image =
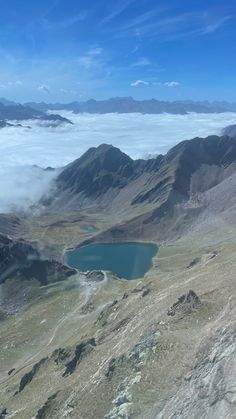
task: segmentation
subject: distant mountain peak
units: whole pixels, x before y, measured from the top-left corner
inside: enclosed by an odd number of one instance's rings
[[[17,103],[7,101],[7,100],[0,99],[0,121],[17,121],[32,120],[30,119],[41,121],[45,123],[49,126],[56,126],[63,123],[67,123],[72,124],[70,120],[61,116],[57,114],[47,114],[42,110],[33,108],[28,105],[17,104]],[[5,126],[3,122],[0,128]]]
[[[172,102],[155,99],[156,98],[141,100],[137,100],[130,96],[126,97],[115,97],[102,100],[90,99],[83,102],[79,101],[75,101],[66,104],[56,103],[52,104],[36,103],[29,103],[30,106],[36,109],[45,111],[50,110],[67,110],[72,111],[75,113],[84,113],[84,112],[93,114],[95,113],[99,114],[114,113],[133,113],[156,114],[166,113],[175,114],[186,114],[190,112],[201,113],[213,113],[232,112],[236,112],[236,103],[221,102],[195,101],[188,100],[184,101],[177,100]]]

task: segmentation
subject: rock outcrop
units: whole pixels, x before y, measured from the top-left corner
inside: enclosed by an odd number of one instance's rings
[[[26,386],[30,383],[38,372],[41,367],[45,364],[48,359],[47,356],[46,358],[42,358],[39,362],[34,365],[30,371],[23,376],[20,382],[19,389],[16,394],[17,394],[23,391]]]
[[[38,410],[36,414],[35,419],[47,419],[49,414],[49,410],[51,410],[52,406],[55,402],[56,401],[57,393],[55,393],[49,397],[48,398],[44,405]]]
[[[187,314],[191,314],[194,310],[200,306],[201,302],[199,298],[195,292],[191,290],[189,292],[180,296],[177,302],[173,304],[171,308],[167,311],[168,316],[174,316],[178,313]]]
[[[94,349],[96,345],[95,338],[91,338],[87,340],[82,342],[78,345],[77,345],[74,353],[74,357],[71,360],[71,361],[66,364],[66,368],[64,374],[63,372],[63,376],[71,375],[75,370],[78,364],[79,364],[83,357],[87,356]]]

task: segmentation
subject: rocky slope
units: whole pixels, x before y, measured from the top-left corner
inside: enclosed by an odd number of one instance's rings
[[[42,258],[39,251],[29,243],[22,239],[14,240],[6,236],[0,234],[0,285],[9,279],[13,278],[19,281],[24,280],[37,280],[42,285],[63,280],[76,273],[76,271],[54,260],[48,260]]]
[[[0,270],[2,281],[0,285],[0,414],[19,419],[45,418],[116,419],[166,419],[231,418],[235,417],[236,401],[235,377],[236,291],[235,275],[236,229],[236,138],[214,136],[181,143],[164,156],[147,161],[142,160],[134,161],[116,148],[106,145],[91,149],[83,156],[62,170],[57,180],[57,191],[40,216],[22,220],[14,215],[0,217],[0,230],[6,228],[0,239]],[[159,252],[154,258],[152,267],[141,281],[127,281],[118,279],[110,272],[81,273],[73,271],[59,263],[42,256],[39,250],[45,241],[52,248],[64,250],[69,245],[85,241],[152,240],[158,244]],[[87,224],[98,228],[84,234],[81,229]],[[21,234],[29,240],[19,238]],[[38,248],[32,241],[37,240]]]
[[[163,246],[154,262],[153,268],[143,281],[118,281],[108,273],[108,281],[97,282],[85,276],[78,279],[82,292],[79,297],[75,288],[62,291],[57,296],[58,302],[50,295],[31,305],[23,312],[19,312],[20,336],[15,323],[9,318],[0,323],[3,342],[7,342],[10,324],[13,344],[28,355],[23,359],[21,351],[2,349],[1,356],[4,361],[1,365],[0,403],[9,415],[18,419],[43,418],[58,419],[62,417],[88,419],[148,418],[152,419],[187,418],[196,419],[200,416],[212,418],[233,418],[236,404],[234,379],[235,373],[235,332],[236,328],[235,303],[235,283],[234,279],[236,242],[231,241],[225,229],[220,231],[221,241],[214,235],[214,245],[210,239],[212,231],[204,229],[204,233],[195,233],[169,246]],[[59,315],[54,316],[54,310],[64,302]],[[25,336],[30,332],[31,340],[30,346]],[[38,327],[33,332],[31,322]]]

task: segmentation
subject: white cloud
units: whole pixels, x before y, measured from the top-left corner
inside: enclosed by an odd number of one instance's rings
[[[50,94],[51,92],[50,93],[50,88],[44,84],[40,85],[37,89],[39,91],[46,92],[44,93]]]
[[[86,69],[90,69],[94,67],[97,67],[103,64],[100,58],[103,52],[103,49],[99,47],[89,49],[87,53],[76,59],[77,63]]]
[[[50,171],[44,171],[39,168],[31,166],[9,166],[3,165],[0,169],[0,211],[5,212],[17,210],[26,210],[36,202],[53,187],[53,179],[56,174]]]
[[[52,128],[39,125],[32,121],[27,121],[24,125],[30,125],[33,129],[21,128],[7,128],[1,129],[0,153],[1,157],[0,178],[0,211],[6,211],[13,206],[17,206],[21,208],[26,208],[39,199],[43,193],[49,190],[55,173],[42,171],[34,167],[29,167],[35,164],[42,167],[62,167],[83,154],[88,148],[105,143],[112,144],[134,158],[141,158],[146,156],[166,153],[169,149],[180,141],[199,136],[205,137],[210,134],[219,134],[223,128],[234,123],[236,119],[236,114],[232,113],[218,114],[202,114],[174,115],[166,114],[154,115],[132,114],[108,114],[104,115],[88,114],[75,114],[68,112],[59,112],[73,121],[75,125],[66,125]]]
[[[145,86],[149,85],[149,82],[142,80],[137,80],[133,82],[132,81],[131,86],[134,87],[141,86]]]
[[[180,82],[174,81],[162,82],[156,81],[158,82],[153,82],[153,85],[161,86],[170,88],[174,88],[180,86],[181,84]]]

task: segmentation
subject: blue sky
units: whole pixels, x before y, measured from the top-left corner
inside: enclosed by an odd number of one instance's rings
[[[85,100],[91,98],[101,99],[117,96],[132,96],[138,99],[149,98],[168,100],[190,99],[197,100],[223,100],[236,101],[236,7],[235,0],[119,0],[86,0],[0,0],[1,13],[0,18],[0,96],[19,101],[64,101]]]

